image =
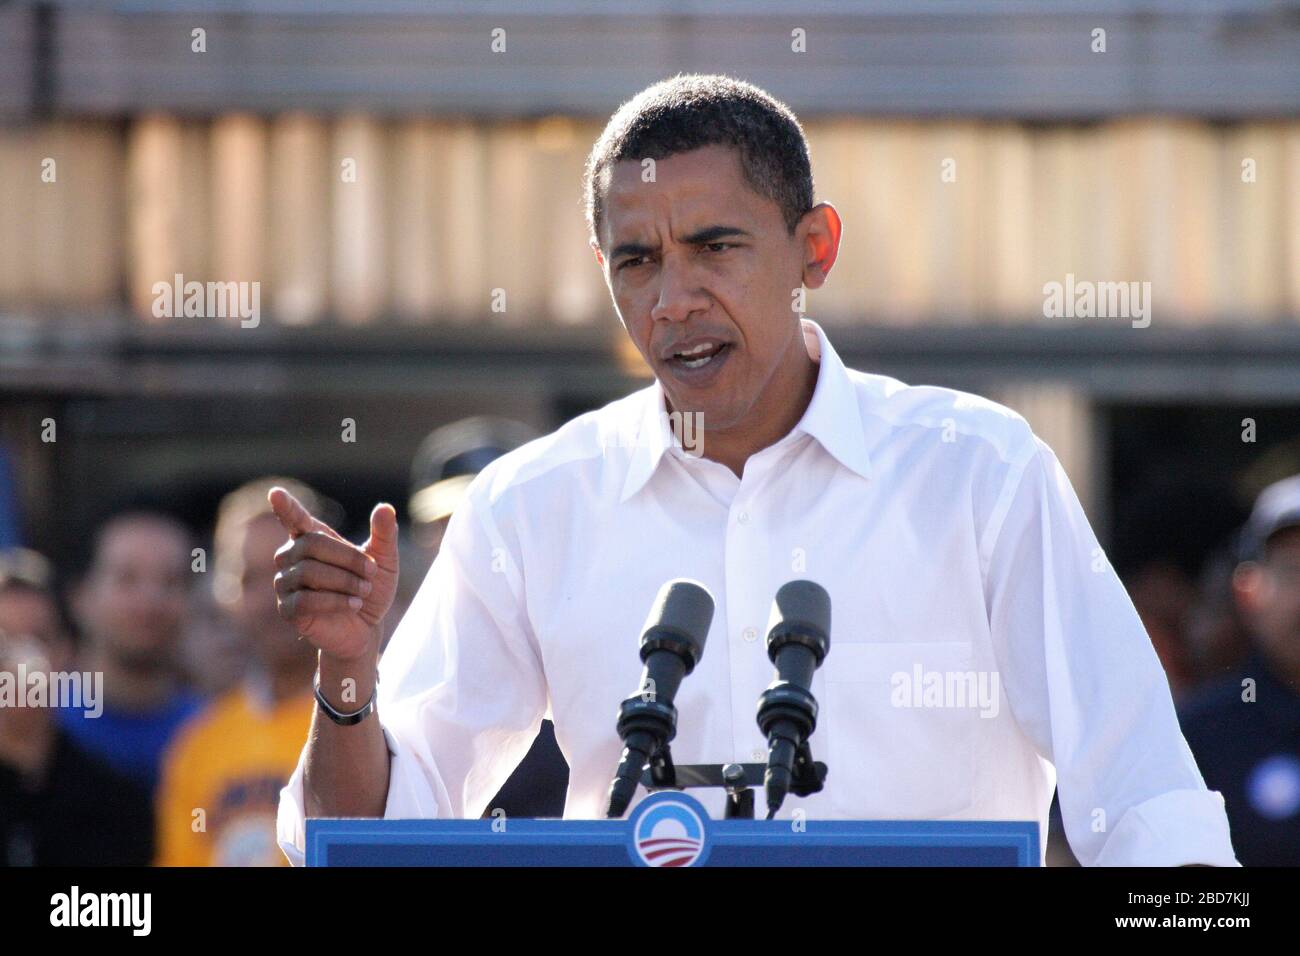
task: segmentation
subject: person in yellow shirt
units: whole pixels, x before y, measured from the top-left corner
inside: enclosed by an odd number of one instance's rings
[[[250,866],[286,864],[276,842],[276,814],[279,792],[293,772],[308,732],[314,703],[312,681],[316,665],[316,651],[308,642],[297,640],[293,628],[278,615],[272,581],[275,575],[274,554],[288,540],[267,502],[267,491],[276,485],[290,488],[313,514],[319,514],[321,498],[300,483],[277,477],[249,482],[227,495],[219,506],[214,537],[214,589],[218,602],[249,640],[252,661],[248,676],[232,690],[217,699],[181,729],[165,757],[157,807],[157,866]]]

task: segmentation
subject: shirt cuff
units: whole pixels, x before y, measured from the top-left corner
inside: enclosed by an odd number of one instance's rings
[[[281,790],[277,810],[277,841],[291,866],[302,866],[305,862],[305,814],[303,808],[305,803],[302,784],[303,768],[306,750],[305,748],[288,782]]]
[[[435,818],[444,815],[426,776],[420,772],[415,758],[400,747],[390,730],[380,723],[390,755],[390,773],[384,818],[403,819]],[[277,842],[292,866],[305,866],[305,804],[303,777],[306,750],[305,746],[294,772],[280,794],[277,812]],[[442,790],[439,781],[435,790]]]
[[[1240,867],[1231,845],[1229,825],[1221,792],[1202,789],[1182,789],[1165,793],[1132,807],[1124,814],[1102,848],[1094,865],[1103,866],[1175,866],[1198,864],[1226,867]]]

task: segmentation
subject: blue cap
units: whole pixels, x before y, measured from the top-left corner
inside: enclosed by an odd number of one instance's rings
[[[1241,560],[1258,560],[1263,557],[1267,541],[1276,533],[1289,527],[1300,527],[1300,475],[1295,475],[1270,485],[1258,496],[1253,510],[1241,534]]]
[[[473,416],[436,429],[421,444],[413,460],[408,509],[412,522],[417,525],[428,524],[449,516],[475,476],[492,461],[538,436],[537,430],[519,422],[493,416]]]

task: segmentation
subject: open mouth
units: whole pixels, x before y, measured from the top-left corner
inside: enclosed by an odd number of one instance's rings
[[[697,369],[702,368],[719,359],[730,347],[727,343],[706,343],[671,355],[670,361],[686,369]]]

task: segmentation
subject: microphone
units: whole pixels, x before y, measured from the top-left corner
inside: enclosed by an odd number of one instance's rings
[[[813,675],[829,651],[830,641],[831,601],[828,592],[816,583],[805,580],[787,582],[777,591],[770,616],[767,642],[768,656],[776,667],[777,676],[759,698],[757,721],[761,731],[767,736],[769,752],[764,784],[770,819],[775,815],[790,789],[796,755],[815,728],[818,706],[810,691]]]
[[[691,673],[702,654],[714,611],[714,601],[708,590],[699,583],[685,579],[673,579],[661,588],[647,618],[641,639],[640,656],[644,664],[640,688],[620,705],[617,727],[624,749],[609,794],[607,818],[619,818],[627,810],[648,760],[675,736],[677,714],[673,702],[683,677]]]

